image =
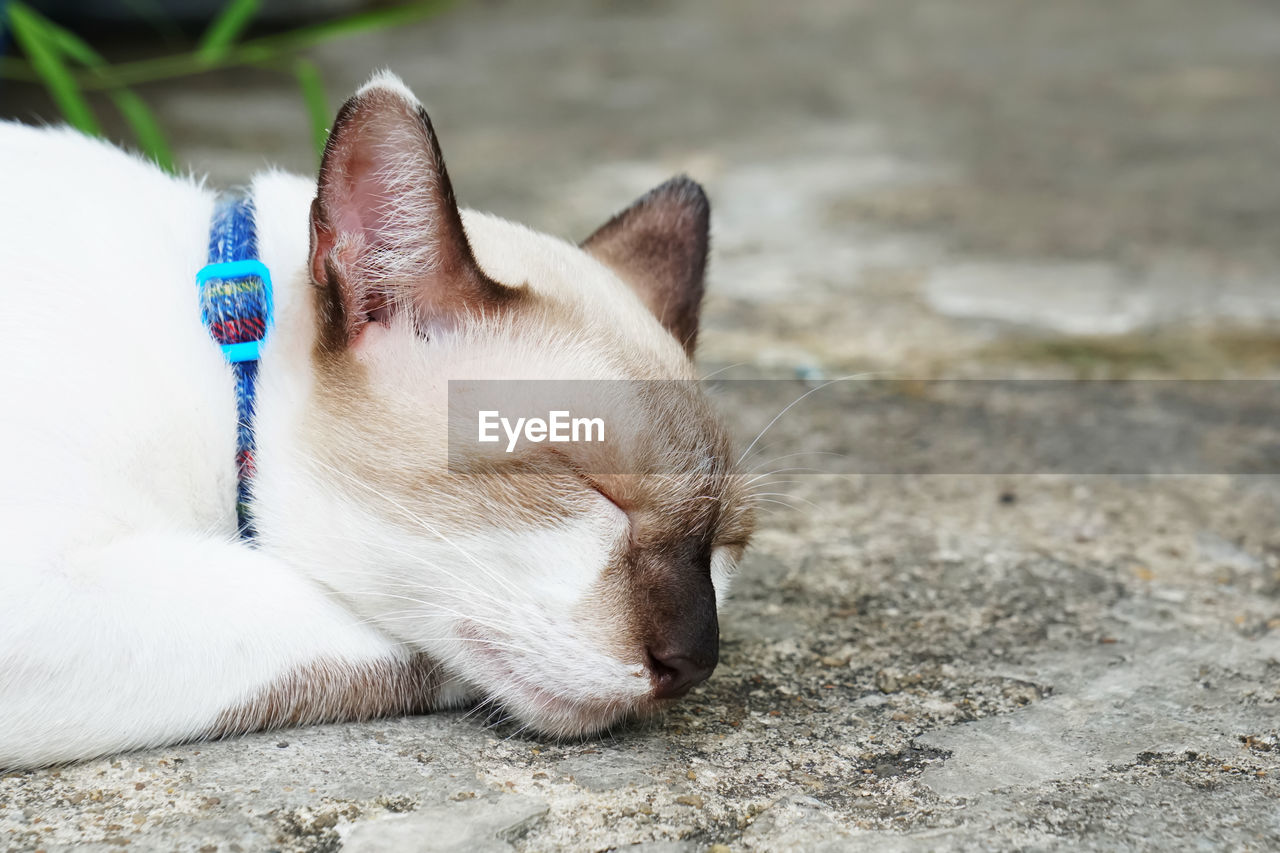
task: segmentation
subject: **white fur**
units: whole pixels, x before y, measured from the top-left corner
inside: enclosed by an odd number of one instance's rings
[[[193,275],[205,262],[214,194],[195,180],[169,177],[143,161],[67,129],[38,129],[0,122],[0,305],[5,480],[0,526],[0,768],[31,766],[199,736],[225,711],[247,701],[291,670],[319,660],[353,663],[400,659],[410,650],[432,653],[453,679],[442,700],[451,704],[477,693],[497,699],[546,731],[574,731],[589,709],[623,709],[650,689],[642,671],[603,652],[589,617],[574,610],[627,531],[609,501],[584,504],[571,522],[529,529],[482,517],[460,530],[440,531],[376,495],[353,501],[359,490],[304,456],[299,435],[312,399],[310,355],[316,327],[306,299],[310,181],[270,171],[253,179],[261,256],[276,280],[277,326],[264,351],[259,395],[257,507],[265,534],[256,551],[235,539],[235,410],[231,373],[200,321]],[[581,301],[588,316],[622,330],[630,346],[650,352],[654,372],[683,377],[689,370],[683,354],[617,277],[574,247],[492,217],[465,212],[465,223],[478,259],[490,274]],[[484,377],[463,341],[441,341],[428,360],[390,339],[368,350],[373,375],[397,387],[422,387],[423,405],[440,405],[447,376]],[[494,371],[506,377],[605,377],[622,375],[616,362],[574,340],[514,350]],[[370,82],[413,97],[392,77]],[[718,560],[716,586],[722,592],[728,569]],[[487,644],[466,642],[478,630]]]

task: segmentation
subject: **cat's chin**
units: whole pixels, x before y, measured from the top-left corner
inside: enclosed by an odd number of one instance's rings
[[[507,685],[491,693],[488,702],[500,709],[500,717],[513,721],[523,732],[559,741],[574,741],[592,738],[631,722],[646,718],[669,706],[672,702],[648,698],[622,697],[607,700],[570,697],[548,691],[529,684]]]
[[[640,672],[622,674],[615,689],[603,689],[597,684],[575,695],[572,688],[552,689],[539,682],[536,673],[524,670],[528,662],[514,660],[503,650],[490,645],[473,644],[469,658],[470,682],[484,698],[480,705],[491,705],[500,710],[498,716],[514,721],[523,731],[556,740],[578,740],[590,738],[614,729],[628,721],[646,718],[670,706],[674,701],[654,699],[648,677]]]
[[[611,730],[631,720],[649,716],[657,709],[648,701],[586,702],[567,698],[536,689],[525,688],[516,691],[517,695],[499,700],[503,708],[515,718],[529,732],[557,741],[575,741],[589,739]]]

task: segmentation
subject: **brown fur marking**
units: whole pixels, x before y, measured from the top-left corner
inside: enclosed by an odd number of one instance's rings
[[[222,737],[262,730],[331,722],[360,721],[379,717],[419,714],[430,710],[439,688],[435,664],[424,655],[417,655],[406,660],[386,660],[354,665],[320,661],[295,669],[245,703],[222,712],[205,736]]]

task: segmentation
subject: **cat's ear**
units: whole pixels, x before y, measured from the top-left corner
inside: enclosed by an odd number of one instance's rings
[[[489,279],[477,265],[465,233],[435,133],[425,110],[398,78],[386,73],[376,76],[344,104],[337,115],[322,158],[317,195],[311,207],[310,275],[320,291],[322,333],[326,344],[339,347],[349,344],[369,322],[385,322],[396,313],[407,312],[422,332],[451,327],[467,313],[484,313],[510,301],[516,292]]]
[[[701,186],[683,175],[668,181],[649,192],[601,227],[580,245],[583,249],[610,267],[633,288],[653,313],[692,356],[696,343],[709,241],[709,202]]]

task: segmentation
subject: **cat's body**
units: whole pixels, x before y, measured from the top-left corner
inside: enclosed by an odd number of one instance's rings
[[[487,697],[552,735],[584,732],[659,706],[710,671],[715,616],[710,561],[722,574],[745,546],[750,521],[733,487],[720,433],[701,409],[693,441],[711,461],[682,474],[686,496],[717,501],[717,511],[674,512],[638,481],[600,489],[541,455],[519,476],[497,484],[445,470],[442,424],[448,378],[682,379],[693,376],[670,319],[636,286],[644,260],[626,248],[627,214],[604,228],[593,253],[483,214],[457,215],[430,126],[399,82],[383,76],[353,98],[335,124],[317,199],[316,182],[275,172],[255,176],[247,191],[256,209],[259,257],[273,273],[277,320],[260,360],[253,506],[258,542],[236,538],[236,404],[232,373],[201,320],[194,275],[206,261],[216,193],[74,132],[0,124],[0,282],[5,506],[0,518],[0,767],[31,766],[125,749],[284,724],[413,712]],[[681,184],[671,201],[678,220],[691,202]]]

